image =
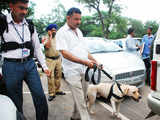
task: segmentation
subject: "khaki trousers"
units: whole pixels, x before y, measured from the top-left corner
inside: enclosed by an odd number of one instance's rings
[[[73,119],[90,120],[90,118],[87,108],[86,102],[87,94],[88,82],[86,82],[84,78],[84,73],[83,75],[77,76],[72,76],[68,78],[65,79],[65,81],[67,84],[72,93],[73,98],[74,102],[74,108],[72,116]]]
[[[48,78],[48,91],[50,96],[56,95],[56,92],[59,92],[60,90],[62,75],[61,60],[60,58],[59,58],[55,60],[51,60],[53,59],[46,58],[46,61],[48,68],[51,72],[51,76],[46,78]]]

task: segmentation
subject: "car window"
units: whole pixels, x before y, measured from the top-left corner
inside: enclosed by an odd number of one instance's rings
[[[89,47],[89,52],[92,53],[97,53],[112,52],[118,52],[123,50],[119,47],[119,46],[114,43],[110,42],[106,42],[102,40],[97,41],[99,40],[89,40],[91,41],[86,41],[87,45],[88,49]]]

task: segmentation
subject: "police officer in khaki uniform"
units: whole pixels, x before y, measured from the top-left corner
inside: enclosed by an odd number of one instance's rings
[[[45,52],[47,65],[50,71],[51,71],[51,75],[52,76],[48,77],[48,87],[49,95],[48,100],[51,101],[57,96],[55,95],[65,95],[65,93],[60,90],[62,75],[61,59],[60,56],[59,51],[56,50],[56,42],[55,38],[56,32],[58,28],[56,24],[51,24],[47,26],[46,30],[48,33],[48,34],[44,43],[45,45]]]

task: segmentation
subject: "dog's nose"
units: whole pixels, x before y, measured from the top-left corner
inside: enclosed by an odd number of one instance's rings
[[[143,97],[139,96],[139,100],[140,99]]]

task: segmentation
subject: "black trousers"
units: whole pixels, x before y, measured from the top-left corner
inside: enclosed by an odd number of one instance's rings
[[[147,59],[143,59],[145,65],[146,71],[146,82],[145,80],[146,84],[148,84],[150,87],[150,72],[151,66],[151,62],[150,58],[145,58]]]

